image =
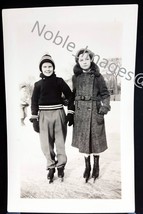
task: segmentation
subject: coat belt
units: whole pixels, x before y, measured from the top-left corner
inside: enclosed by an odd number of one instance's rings
[[[77,101],[81,100],[84,101],[88,101],[92,100],[95,101],[100,100],[96,97],[88,96],[85,96],[79,95],[75,97],[76,102]]]

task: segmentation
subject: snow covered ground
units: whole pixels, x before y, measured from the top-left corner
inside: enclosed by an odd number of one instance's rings
[[[21,198],[36,198],[41,199],[45,198],[62,199],[60,198],[69,199],[121,199],[121,182],[120,141],[120,101],[111,102],[111,111],[105,116],[106,130],[108,144],[108,148],[105,152],[100,155],[100,175],[98,179],[93,183],[92,177],[87,184],[83,179],[84,163],[84,159],[83,155],[79,153],[77,149],[71,146],[72,132],[72,127],[68,127],[68,131],[66,143],[66,150],[68,161],[66,166],[65,173],[64,182],[60,182],[57,176],[57,171],[55,174],[55,178],[53,183],[49,184],[47,177],[46,164],[46,160],[41,150],[40,146],[39,135],[33,131],[32,125],[29,121],[29,118],[26,119],[26,126],[21,128],[20,137],[21,159],[20,169],[21,185]]]

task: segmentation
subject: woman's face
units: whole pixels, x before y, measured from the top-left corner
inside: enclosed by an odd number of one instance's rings
[[[78,58],[78,62],[80,66],[83,70],[88,71],[90,69],[91,63],[91,59],[88,53],[82,53],[84,54],[80,54]]]
[[[42,71],[45,76],[51,76],[53,74],[54,70],[53,71],[53,66],[50,62],[46,62],[42,64]]]

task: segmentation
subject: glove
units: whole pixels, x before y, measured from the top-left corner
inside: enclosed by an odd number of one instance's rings
[[[104,106],[101,106],[99,110],[99,114],[103,115],[108,113],[109,110],[108,107]]]
[[[39,133],[40,131],[39,127],[39,123],[38,116],[33,116],[28,120],[31,120],[29,121],[33,123],[33,128],[35,132]]]
[[[69,126],[74,125],[74,118],[73,114],[69,113],[68,113],[66,117],[66,122],[68,125]]]
[[[36,118],[33,122],[33,128],[35,132],[39,133],[40,132],[39,127],[39,120],[36,120]]]
[[[62,102],[64,106],[68,106],[69,102],[69,101],[70,100],[66,99],[63,98]]]
[[[98,125],[104,124],[104,115],[100,114],[97,114],[96,117]]]

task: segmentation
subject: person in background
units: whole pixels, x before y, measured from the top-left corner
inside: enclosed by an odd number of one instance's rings
[[[49,54],[45,54],[42,58],[39,65],[40,73],[41,80],[37,81],[34,85],[34,88],[31,100],[31,111],[32,115],[30,120],[33,124],[34,130],[39,133],[40,136],[41,148],[47,160],[47,167],[48,173],[47,178],[49,179],[49,183],[53,182],[55,170],[56,167],[58,172],[58,177],[63,181],[65,166],[67,162],[67,158],[65,148],[65,143],[67,132],[67,124],[71,125],[73,117],[71,116],[66,116],[65,111],[63,107],[63,98],[62,93],[66,100],[70,101],[72,94],[71,90],[64,80],[61,78],[56,76],[55,71],[55,64],[52,58]],[[70,107],[70,102],[68,102],[68,112],[70,112],[70,115],[74,112]],[[56,153],[54,148],[56,147]]]
[[[24,126],[25,124],[25,120],[27,116],[27,108],[29,105],[30,97],[27,90],[27,86],[26,85],[22,85],[20,89],[20,111],[21,119],[20,117],[21,121],[21,125]]]

